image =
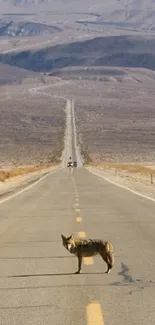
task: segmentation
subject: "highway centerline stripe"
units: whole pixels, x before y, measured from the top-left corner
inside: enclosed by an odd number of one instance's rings
[[[82,238],[86,238],[86,233],[84,232],[78,232],[79,237]]]
[[[79,204],[79,203],[75,203],[75,207],[80,205]]]
[[[86,309],[87,317],[87,325],[104,325],[104,321],[103,314],[102,312],[100,303],[98,301],[94,301],[87,305]]]
[[[75,211],[77,212],[81,212],[79,211],[81,210],[76,208]]]
[[[76,217],[76,221],[78,222],[82,222],[82,218],[80,217]]]
[[[91,257],[84,257],[84,264],[87,265],[91,265],[95,262],[93,262],[93,258]],[[86,233],[84,232],[78,232],[79,237],[82,238],[86,238]]]
[[[91,257],[84,257],[84,264],[87,265],[93,265],[94,263],[93,258]],[[95,322],[95,324],[96,324],[96,323]]]

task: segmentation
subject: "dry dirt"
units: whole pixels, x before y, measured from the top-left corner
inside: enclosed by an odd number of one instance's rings
[[[47,86],[42,80],[33,78],[31,79],[25,79],[21,85],[4,86],[0,88],[0,113],[1,117],[0,122],[0,150],[1,154],[0,161],[0,167],[5,168],[22,165],[36,165],[42,163],[51,163],[61,157],[62,150],[63,146],[66,114],[65,116],[65,100],[59,98],[47,96],[42,94],[29,92],[29,89],[38,86]],[[54,83],[59,81],[55,78],[49,82]],[[47,84],[49,80],[47,77]]]

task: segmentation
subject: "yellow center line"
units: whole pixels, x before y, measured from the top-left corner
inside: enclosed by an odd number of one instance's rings
[[[75,211],[77,212],[81,212],[79,211],[81,210],[76,208]]]
[[[79,197],[78,199],[76,196],[75,201],[79,201]]]
[[[84,264],[87,265],[93,265],[94,262],[92,257],[84,257]]]
[[[79,237],[82,238],[86,238],[86,233],[84,232],[78,232]]]
[[[106,324],[104,322],[103,314],[102,312],[100,303],[98,301],[94,301],[87,305],[86,309],[87,317],[87,325],[102,325]]]
[[[75,206],[79,206],[79,203],[75,203]]]
[[[80,217],[76,217],[76,222],[82,222],[82,218]]]
[[[87,265],[92,265],[94,262],[92,257],[91,256],[89,257],[84,257],[84,264]],[[78,232],[79,237],[82,238],[86,238],[86,233],[84,232]]]

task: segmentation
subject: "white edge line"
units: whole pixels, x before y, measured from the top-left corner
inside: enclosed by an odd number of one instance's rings
[[[0,200],[0,204],[1,204],[16,197],[26,191],[30,189],[39,183],[44,179],[50,175],[55,173],[59,170],[63,168],[61,167],[57,169],[57,170],[49,172],[49,173],[43,176],[36,181],[32,184],[27,186],[27,187],[20,191],[18,191],[12,195],[11,195],[7,197],[2,200]],[[7,193],[6,194],[7,196]]]
[[[100,177],[101,178],[102,178],[108,182],[116,186],[127,190],[131,192],[132,193],[144,198],[149,200],[153,202],[155,202],[155,199],[152,198],[148,196],[146,196],[142,194],[127,187],[123,185],[117,183],[113,181],[112,181],[96,172],[95,172],[91,170],[90,171],[88,167],[85,167],[89,172],[95,175]]]

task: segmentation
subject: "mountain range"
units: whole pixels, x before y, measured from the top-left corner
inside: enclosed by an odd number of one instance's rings
[[[139,67],[155,70],[155,38],[142,37],[138,36],[112,36],[108,37],[98,37],[90,40],[65,44],[60,44],[55,46],[51,46],[40,50],[32,51],[28,50],[17,53],[0,54],[0,62],[34,71],[53,71],[61,68],[75,66],[104,66]]]

